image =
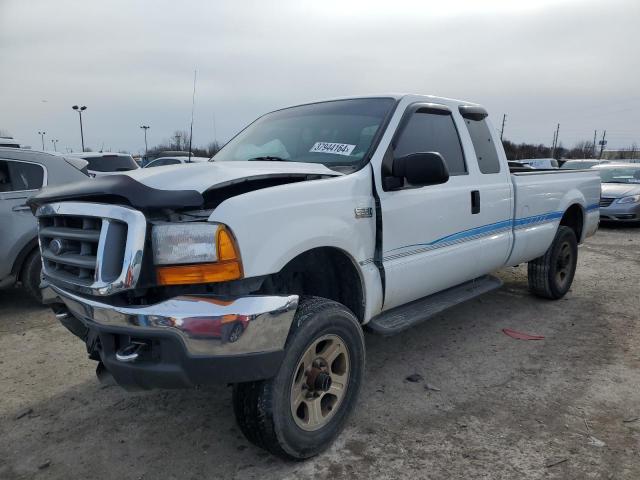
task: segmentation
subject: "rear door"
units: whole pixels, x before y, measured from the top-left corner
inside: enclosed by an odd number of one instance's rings
[[[383,164],[410,153],[437,152],[442,155],[449,170],[450,178],[445,184],[417,187],[408,185],[396,190],[379,192],[382,211],[383,243],[383,263],[386,279],[385,310],[459,284],[484,274],[501,265],[508,253],[509,243],[500,240],[505,236],[509,238],[511,229],[509,184],[503,175],[499,178],[481,178],[474,151],[462,117],[458,111],[452,111],[448,106],[418,103],[409,106],[392,141]],[[497,187],[496,182],[500,183],[501,193],[494,191]],[[501,205],[498,212],[495,207],[495,203]],[[494,243],[492,238],[501,239]]]
[[[24,247],[31,241],[36,238],[36,221],[29,208],[25,203],[26,199],[46,184],[46,170],[41,164],[14,160],[7,160],[0,158],[0,223],[2,230],[0,237],[0,252],[2,252],[2,261],[0,261],[0,279],[7,277],[10,273],[17,256]]]
[[[503,267],[510,252],[513,240],[513,218],[514,206],[513,185],[507,161],[502,149],[498,147],[500,139],[496,131],[489,122],[487,113],[482,107],[472,106],[459,106],[460,120],[465,125],[459,129],[469,166],[474,178],[478,202],[478,211],[474,218],[474,225],[479,225],[485,229],[486,237],[479,237],[482,256],[478,266],[486,273]]]

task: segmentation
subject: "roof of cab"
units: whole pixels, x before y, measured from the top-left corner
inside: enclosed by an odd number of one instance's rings
[[[281,109],[275,111],[293,107],[325,102],[345,100],[367,99],[382,98],[391,98],[397,101],[408,99],[409,101],[418,102],[422,101],[430,103],[438,103],[450,106],[454,105],[457,106],[463,105],[470,106],[481,106],[480,104],[463,100],[449,98],[430,95],[407,93],[389,93],[385,94],[378,94],[354,96],[347,96],[316,100],[294,105],[290,105]]]

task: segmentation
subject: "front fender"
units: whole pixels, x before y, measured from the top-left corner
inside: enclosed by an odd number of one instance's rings
[[[240,250],[245,276],[249,277],[277,273],[290,261],[303,252],[320,247],[333,247],[345,251],[357,264],[373,257],[375,241],[375,217],[355,218],[355,208],[374,208],[371,187],[370,169],[365,168],[352,174],[338,177],[282,185],[255,191],[231,198],[219,205],[208,220],[227,224],[235,236]]]

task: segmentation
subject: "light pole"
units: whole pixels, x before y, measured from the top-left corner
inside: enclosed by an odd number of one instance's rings
[[[80,128],[81,136],[82,153],[83,152],[85,151],[83,133],[82,116],[82,112],[88,108],[84,106],[79,107],[78,105],[75,105],[71,108],[79,113]]]
[[[51,139],[51,141],[53,145],[54,151],[57,152],[57,148],[56,144],[57,144],[59,140],[57,139]]]
[[[41,137],[42,147],[43,152],[45,150],[44,143],[44,135],[47,133],[44,131],[38,131],[38,133]]]
[[[144,130],[145,150],[145,162],[147,159],[148,154],[147,135],[147,130],[151,127],[147,125],[143,125],[139,127]]]

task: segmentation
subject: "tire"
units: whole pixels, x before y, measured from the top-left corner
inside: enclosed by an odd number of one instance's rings
[[[23,286],[33,299],[42,304],[42,296],[40,288],[42,262],[39,250],[35,249],[26,259],[23,264],[20,278]]]
[[[560,226],[551,245],[545,254],[528,263],[528,282],[530,291],[535,295],[544,298],[556,300],[562,298],[569,290],[573,281],[576,268],[578,251],[576,235],[570,227]]]
[[[352,312],[340,303],[317,297],[301,297],[291,330],[285,346],[285,354],[282,365],[274,378],[261,381],[235,384],[233,390],[233,405],[237,423],[247,439],[254,444],[274,454],[287,459],[301,460],[316,455],[328,447],[343,429],[350,414],[354,408],[362,382],[365,365],[365,349],[362,329]],[[324,350],[341,353],[323,367]],[[328,387],[321,380],[328,375],[341,380],[343,389],[336,390],[341,383],[336,381]],[[310,353],[317,357],[311,362],[307,361]],[[319,424],[313,424],[312,417],[321,419]],[[307,384],[313,376],[315,380],[311,388]],[[310,405],[318,405],[320,410],[312,409]],[[333,394],[334,390],[341,393],[339,398]],[[310,364],[314,367],[305,369]],[[319,370],[316,365],[326,370]]]

